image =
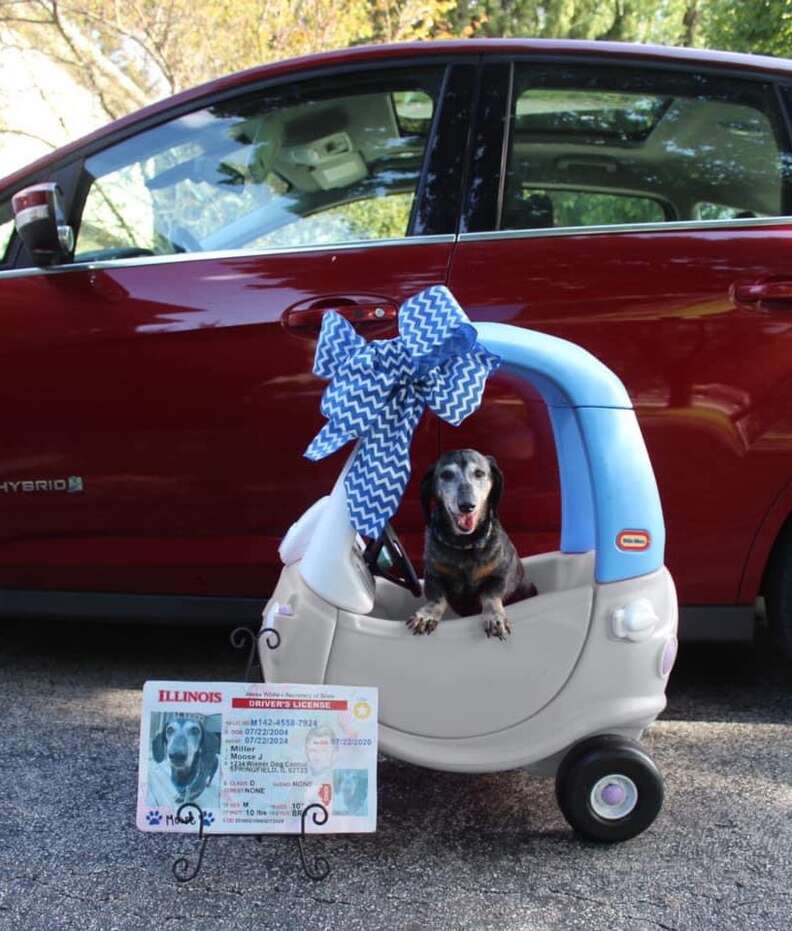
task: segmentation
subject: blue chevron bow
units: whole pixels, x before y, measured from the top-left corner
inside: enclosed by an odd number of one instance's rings
[[[449,290],[443,286],[433,286],[409,298],[399,309],[399,338],[366,342],[342,316],[332,312],[324,314],[314,362],[314,374],[331,381],[322,396],[321,411],[328,421],[306,450],[306,458],[315,461],[326,457],[351,440],[360,438],[360,445],[344,480],[351,522],[359,534],[376,539],[398,507],[410,474],[409,448],[414,430],[427,405],[439,416],[456,427],[480,405],[486,379],[501,361],[478,343],[475,330]]]

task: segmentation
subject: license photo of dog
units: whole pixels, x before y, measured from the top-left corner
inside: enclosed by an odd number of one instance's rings
[[[449,607],[461,617],[482,613],[485,635],[503,640],[511,634],[511,627],[503,604],[537,595],[536,587],[527,580],[515,547],[498,520],[497,512],[503,493],[503,475],[494,458],[469,448],[445,453],[425,474],[421,488],[422,506],[427,525],[425,536],[424,563],[425,568],[424,595],[427,600],[407,622],[414,635],[431,634]]]
[[[207,716],[202,714],[178,713],[166,713],[152,728],[152,756],[155,767],[149,773],[149,795],[157,795],[156,804],[161,805],[193,802],[201,796],[205,799],[219,766],[220,738],[220,715]]]

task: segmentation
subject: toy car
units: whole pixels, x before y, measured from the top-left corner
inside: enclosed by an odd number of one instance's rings
[[[505,324],[477,324],[479,343],[502,358],[507,373],[530,382],[542,394],[554,427],[563,500],[561,550],[523,560],[540,594],[506,608],[514,632],[506,645],[485,638],[480,617],[447,618],[430,637],[414,637],[405,623],[420,602],[415,571],[393,531],[385,532],[381,549],[365,547],[348,519],[343,471],[330,495],[314,504],[290,530],[280,547],[284,568],[273,597],[265,609],[263,628],[277,630],[278,637],[259,637],[260,660],[267,681],[371,685],[379,687],[380,747],[386,754],[433,769],[484,772],[527,766],[536,774],[556,774],[557,796],[563,813],[575,830],[590,838],[612,842],[632,837],[650,825],[662,805],[663,785],[656,766],[636,741],[665,706],[665,687],[676,653],[677,605],[674,584],[664,564],[664,524],[654,473],[629,399],[620,379],[589,353],[568,341]]]

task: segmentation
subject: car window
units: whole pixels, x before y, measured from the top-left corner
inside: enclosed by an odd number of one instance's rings
[[[651,223],[680,220],[735,219],[784,215],[785,174],[790,160],[771,88],[761,83],[666,72],[516,64],[508,158],[500,224],[502,229],[539,229]]]
[[[251,246],[275,246],[294,247],[307,245],[400,238],[404,236],[409,222],[414,196],[412,192],[382,196],[376,196],[340,204],[297,219],[255,240]]]
[[[409,236],[411,215],[436,106],[442,68],[349,78],[342,82],[288,88],[280,98],[271,92],[221,103],[143,132],[86,160],[84,169],[89,187],[78,230],[75,261],[192,252],[318,245]]]
[[[529,228],[565,227],[657,222],[662,222],[667,218],[670,207],[651,197],[624,193],[606,193],[586,190],[539,188],[528,184],[512,192],[512,197],[507,206],[512,215],[505,215],[506,223],[513,222]]]
[[[706,202],[699,202],[694,207],[694,218],[704,220],[743,219],[753,218],[758,215],[752,211],[746,210],[739,206]]]

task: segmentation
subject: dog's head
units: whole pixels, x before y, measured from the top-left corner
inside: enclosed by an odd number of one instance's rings
[[[503,489],[503,475],[494,458],[470,449],[463,449],[444,454],[427,472],[422,483],[422,505],[427,524],[431,523],[433,503],[441,508],[444,521],[453,533],[464,536],[472,535],[491,516],[495,516]]]
[[[163,728],[155,737],[153,741],[153,755],[156,762],[161,762],[166,756],[173,770],[179,772],[190,771],[204,743],[204,727],[202,722],[198,717],[183,716],[174,716],[164,722]]]

